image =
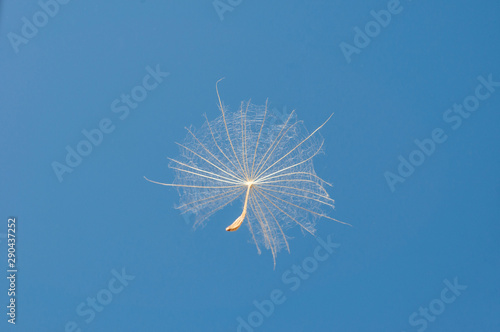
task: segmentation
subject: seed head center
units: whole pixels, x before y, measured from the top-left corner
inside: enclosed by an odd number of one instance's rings
[[[254,186],[254,181],[252,180],[248,180],[250,181],[246,181],[245,184],[247,186],[250,188],[253,184]]]

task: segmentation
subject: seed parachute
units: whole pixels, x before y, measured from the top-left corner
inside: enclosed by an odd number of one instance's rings
[[[248,228],[259,253],[262,245],[272,252],[274,262],[278,251],[283,248],[290,250],[285,230],[293,226],[298,226],[304,231],[314,234],[316,220],[321,217],[346,224],[327,215],[328,211],[334,209],[334,200],[330,198],[324,186],[331,186],[314,172],[313,158],[321,152],[324,142],[318,132],[328,121],[331,117],[309,134],[302,121],[298,121],[294,111],[285,119],[281,119],[275,114],[268,112],[267,103],[263,106],[257,106],[247,102],[242,102],[237,112],[231,112],[222,104],[216,83],[216,88],[221,115],[210,122],[205,114],[205,123],[197,131],[186,127],[188,134],[183,143],[177,143],[182,153],[178,159],[170,159],[169,167],[175,171],[175,180],[171,183],[162,183],[145,178],[150,182],[179,188],[180,194],[180,203],[176,208],[185,213],[190,212],[196,215],[195,227],[204,223],[217,211],[237,200],[242,200],[242,212],[225,230],[230,231],[237,231],[244,223]]]

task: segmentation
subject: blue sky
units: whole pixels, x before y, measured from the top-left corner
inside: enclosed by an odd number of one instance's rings
[[[499,246],[500,154],[499,150],[500,86],[499,2],[495,1],[359,1],[217,1],[124,1],[88,2],[46,0],[2,3],[0,26],[0,106],[1,196],[0,246],[6,275],[7,217],[17,216],[16,327],[7,322],[7,278],[0,282],[1,330],[34,331],[232,331],[491,331],[500,330]],[[332,113],[336,113],[322,131],[326,151],[315,160],[316,173],[334,185],[328,190],[337,203],[333,217],[353,224],[353,228],[325,220],[319,220],[316,238],[291,228],[291,253],[280,252],[275,270],[270,251],[258,256],[246,228],[230,234],[224,230],[241,211],[241,202],[218,212],[202,229],[192,231],[193,216],[184,218],[173,208],[179,197],[176,190],[145,182],[144,176],[168,183],[174,179],[166,157],[176,157],[187,126],[201,127],[205,112],[210,120],[219,115],[214,82],[225,76],[220,88],[222,99],[234,111],[244,99],[261,106],[268,97],[272,107],[282,114],[294,109],[311,131]],[[86,156],[67,158],[68,151],[80,149]],[[140,101],[126,100],[133,93]]]

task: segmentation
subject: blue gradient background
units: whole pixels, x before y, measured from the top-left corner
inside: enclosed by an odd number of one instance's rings
[[[339,47],[340,42],[353,43],[354,26],[362,27],[371,20],[370,11],[385,9],[388,1],[244,1],[219,19],[211,1],[113,1],[70,1],[15,54],[7,36],[9,32],[20,34],[23,16],[30,19],[40,8],[36,1],[2,2],[0,28],[0,87],[1,215],[0,234],[5,235],[8,216],[17,216],[18,306],[17,326],[6,323],[7,279],[0,281],[0,331],[65,331],[66,322],[75,321],[82,331],[237,331],[237,317],[245,319],[256,309],[253,302],[267,300],[273,288],[282,290],[287,299],[254,331],[418,331],[408,320],[410,315],[440,296],[446,278],[468,286],[426,329],[430,331],[500,331],[499,245],[500,155],[500,88],[454,131],[442,119],[444,111],[474,92],[479,74],[500,81],[499,1],[401,1],[403,9],[348,65]],[[311,131],[335,111],[334,117],[322,131],[326,152],[315,160],[317,173],[335,186],[329,190],[336,203],[335,218],[349,222],[353,227],[320,220],[317,235],[325,240],[328,234],[341,246],[292,292],[281,276],[312,254],[318,243],[314,237],[292,228],[291,254],[280,252],[274,271],[270,251],[258,256],[246,228],[230,234],[223,230],[240,212],[241,204],[233,204],[217,214],[203,229],[194,231],[173,206],[179,200],[176,190],[145,182],[143,175],[166,183],[174,179],[166,158],[179,155],[175,142],[185,139],[185,126],[201,126],[204,112],[211,120],[219,115],[214,82],[226,76],[220,88],[224,102],[234,110],[243,99],[262,105],[268,97],[276,109],[295,110]],[[393,194],[384,179],[385,171],[396,172],[399,154],[405,157],[416,147],[412,140],[427,138],[435,127],[443,128],[449,137]],[[84,138],[80,131],[96,128],[101,119],[110,118],[116,127],[60,184],[50,164],[64,161],[67,145],[74,147]],[[142,82],[146,66],[157,66],[171,74],[123,121],[110,108],[112,101]],[[95,297],[122,268],[135,277],[89,324],[74,310],[89,297]],[[2,267],[6,269],[6,239],[0,236]]]

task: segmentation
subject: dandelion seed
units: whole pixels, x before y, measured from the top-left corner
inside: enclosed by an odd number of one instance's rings
[[[277,252],[285,246],[289,252],[288,238],[284,232],[287,228],[297,225],[304,231],[315,234],[315,220],[321,217],[346,224],[327,215],[327,209],[334,209],[334,201],[323,187],[330,184],[320,178],[314,171],[313,158],[321,152],[323,141],[317,133],[327,123],[331,116],[315,130],[309,134],[302,122],[297,120],[293,110],[285,120],[268,111],[267,103],[263,106],[257,106],[247,102],[242,104],[237,112],[231,112],[222,104],[217,86],[220,81],[216,85],[221,116],[210,122],[205,114],[206,121],[198,131],[187,128],[188,135],[182,144],[178,143],[181,151],[181,157],[177,159],[170,159],[169,167],[176,172],[174,183],[162,183],[146,179],[154,183],[178,188],[180,193],[180,204],[176,208],[185,213],[189,212],[196,215],[195,227],[201,225],[213,214],[238,199],[242,201],[242,213],[225,230],[230,231],[237,231],[244,222],[248,227],[260,255],[260,244],[272,252],[274,263]]]

